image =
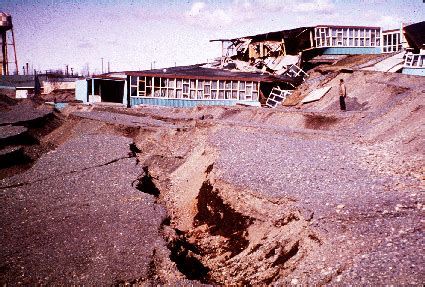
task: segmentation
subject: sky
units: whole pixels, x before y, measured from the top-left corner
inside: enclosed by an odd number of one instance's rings
[[[221,55],[221,43],[208,40],[232,38],[319,24],[380,26],[386,29],[400,28],[401,23],[415,23],[425,20],[425,4],[423,0],[232,0],[158,1],[142,0],[95,0],[91,1],[69,0],[0,0],[0,10],[12,15],[20,74],[22,67],[27,62],[35,69],[43,71],[50,69],[64,69],[66,64],[76,72],[87,71],[87,66],[90,73],[101,73],[103,60],[105,73],[109,62],[111,71],[138,70],[203,63]]]

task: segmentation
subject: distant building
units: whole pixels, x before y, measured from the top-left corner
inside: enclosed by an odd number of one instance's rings
[[[0,93],[7,95],[14,98],[26,98],[34,94],[35,90],[35,75],[9,75],[7,76],[1,76],[0,81]],[[48,94],[56,90],[75,90],[75,82],[78,78],[65,77],[61,76],[61,77],[49,75],[39,75],[37,77],[40,84],[40,94]]]
[[[0,83],[0,92],[8,95],[11,97],[19,99],[20,98],[26,98],[30,95],[34,95],[35,83],[35,79],[34,75],[10,75],[6,76],[2,76]],[[48,79],[44,76],[39,76],[39,81]]]

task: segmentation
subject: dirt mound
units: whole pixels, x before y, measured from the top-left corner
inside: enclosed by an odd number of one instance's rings
[[[41,97],[44,101],[57,102],[71,102],[75,101],[75,89],[63,89],[59,90],[54,90],[48,94],[42,94]]]
[[[338,121],[338,118],[330,116],[318,115],[312,114],[308,114],[306,115],[305,116],[305,127],[309,129],[330,129],[330,127]]]
[[[10,106],[14,105],[18,102],[17,100],[10,97],[6,95],[0,94],[0,111],[4,111],[9,109]]]

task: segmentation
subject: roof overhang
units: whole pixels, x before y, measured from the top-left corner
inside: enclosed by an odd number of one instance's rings
[[[381,27],[371,26],[361,26],[339,25],[321,25],[323,24],[315,26],[315,28],[350,28],[367,29],[381,29]]]
[[[242,81],[265,82],[273,83],[274,82],[298,83],[297,79],[286,76],[278,76],[267,74],[258,73],[238,72],[229,71],[229,70],[209,68],[204,68],[197,66],[188,66],[184,67],[176,67],[167,69],[159,70],[133,71],[126,71],[125,74],[131,76],[140,76],[168,78],[189,79],[215,80],[219,80],[226,81],[224,80]]]

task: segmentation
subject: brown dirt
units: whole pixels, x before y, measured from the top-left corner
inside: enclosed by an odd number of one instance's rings
[[[334,125],[338,120],[338,118],[336,117],[320,115],[311,114],[307,114],[306,116],[305,114],[305,128],[310,129],[320,129],[329,130],[333,124]]]

